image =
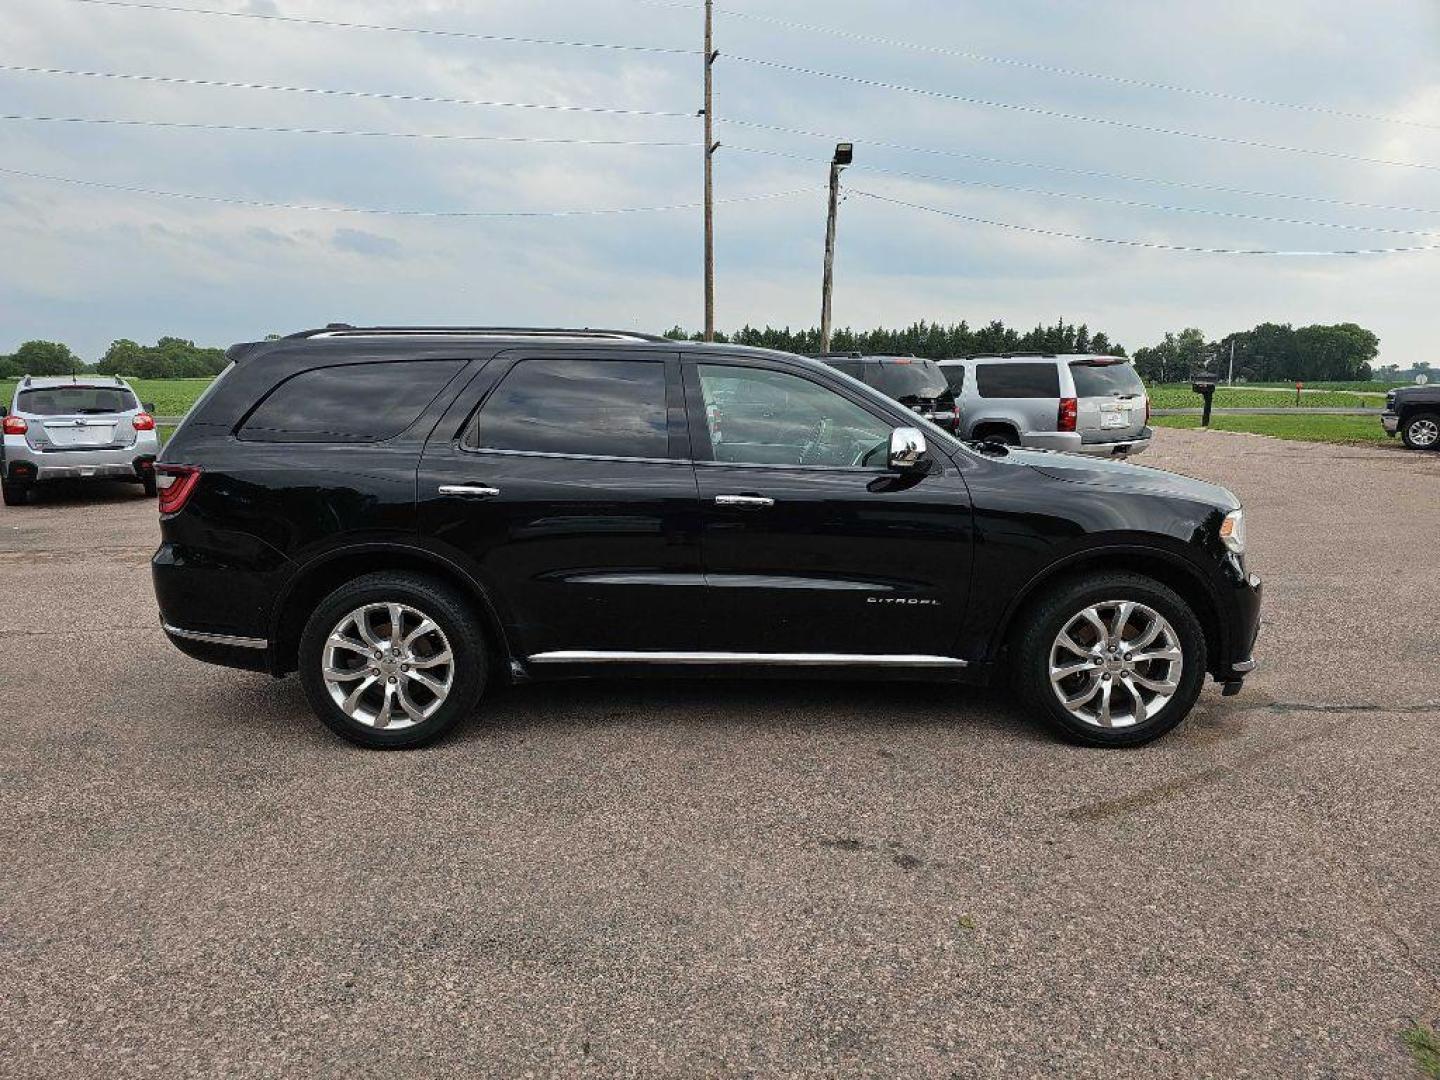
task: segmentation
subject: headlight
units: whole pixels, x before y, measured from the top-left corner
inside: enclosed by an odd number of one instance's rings
[[[1227,549],[1238,556],[1244,554],[1245,546],[1245,529],[1243,511],[1237,508],[1225,516],[1219,528],[1219,536]]]

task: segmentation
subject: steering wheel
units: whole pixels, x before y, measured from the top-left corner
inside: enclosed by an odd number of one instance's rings
[[[802,465],[809,464],[811,456],[824,445],[828,438],[833,423],[827,416],[818,420],[810,432],[801,450],[798,463]]]

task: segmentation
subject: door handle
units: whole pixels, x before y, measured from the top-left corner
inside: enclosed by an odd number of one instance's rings
[[[440,485],[438,489],[439,495],[474,498],[491,498],[500,495],[500,490],[497,488],[480,485]]]
[[[773,507],[775,502],[773,498],[745,495],[716,495],[715,500],[716,505],[753,509]]]

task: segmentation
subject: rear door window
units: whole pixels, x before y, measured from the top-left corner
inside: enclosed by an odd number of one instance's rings
[[[244,440],[275,442],[336,442],[371,443],[393,438],[414,422],[467,362],[458,360],[404,361],[331,366],[303,372],[280,384],[251,414],[238,435]]]
[[[1058,367],[1053,363],[983,363],[976,366],[976,385],[980,396],[984,398],[1059,398]]]
[[[1078,397],[1097,397],[1117,395],[1138,395],[1144,393],[1143,385],[1133,367],[1127,363],[1071,363],[1071,371]]]
[[[465,436],[464,444],[471,448],[589,456],[664,459],[670,457],[665,363],[660,360],[533,358],[517,362],[488,396]]]
[[[134,395],[127,389],[120,387],[61,386],[36,388],[20,391],[15,406],[19,412],[37,416],[92,415],[131,411],[139,407]]]

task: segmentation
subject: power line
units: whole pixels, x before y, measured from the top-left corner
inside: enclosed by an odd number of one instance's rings
[[[992,226],[1025,233],[1114,246],[1202,254],[1260,256],[1349,256],[1394,254],[1440,250],[1440,245],[1430,245],[1384,248],[1328,250],[1287,250],[1208,247],[1092,236],[1033,226],[1028,226],[965,214],[885,196],[850,187],[849,194],[967,222]]]
[[[687,112],[562,104],[552,104],[459,98],[391,92],[383,92],[336,88],[322,88],[148,74],[108,72],[9,64],[0,63],[0,70],[18,73],[55,75],[173,85],[267,91],[417,103],[492,107],[595,114],[693,119],[695,113]]]
[[[687,141],[662,141],[557,137],[504,136],[451,133],[409,132],[226,124],[121,118],[73,117],[6,114],[0,114],[0,120],[34,122],[131,126],[174,129],[392,138],[499,143],[691,148],[701,144]]]
[[[856,85],[907,93],[934,99],[1024,113],[1054,119],[1082,122],[1124,129],[1232,145],[1392,167],[1440,171],[1440,165],[1374,158],[1345,152],[1286,145],[1211,133],[1205,133],[1051,109],[1040,106],[1004,102],[816,69],[775,61],[732,54],[727,59],[770,69],[839,81]]]
[[[696,56],[696,50],[679,48],[491,34],[445,29],[396,26],[253,12],[244,12],[144,2],[137,0],[70,0],[72,2],[112,8],[226,17],[329,28],[399,33],[500,43],[596,49],[668,55]]]
[[[398,209],[287,203],[228,196],[140,187],[0,167],[0,174],[111,191],[256,208],[348,214],[435,218],[549,218],[633,214],[698,209],[701,204],[697,202],[634,207],[548,210],[492,211]],[[814,191],[810,187],[721,199],[716,202],[743,203],[780,199]]]
[[[1287,101],[1109,73],[1083,70],[1008,57],[871,35],[820,25],[804,23],[754,12],[716,8],[716,14],[812,34],[821,34],[861,43],[878,45],[975,62],[1011,67],[1067,77],[1101,81],[1113,84],[1189,95],[1211,99],[1333,116],[1346,119],[1400,125],[1440,131],[1440,125],[1390,116],[1300,102]],[[693,9],[693,5],[660,3],[656,6]],[[642,3],[656,4],[656,0],[635,0]]]
[[[890,169],[862,166],[852,166],[862,172],[939,183],[952,184],[1015,193],[1117,205],[1153,211],[1209,216],[1266,223],[1410,236],[1434,236],[1439,230],[1408,229],[1299,219],[1207,208],[1161,204],[1110,196],[1007,185],[960,178],[943,177]]]
[[[1418,207],[1371,203],[1323,196],[1239,188],[1193,181],[1184,181],[1017,160],[936,148],[910,147],[851,138],[854,143],[950,157],[1003,167],[1029,169],[1096,178],[1255,198],[1266,198],[1329,205],[1350,209],[1433,215],[1440,214],[1440,208]],[[726,148],[733,152],[775,157],[815,164],[825,164],[825,160],[807,155],[728,143]],[[917,178],[926,178],[921,174],[915,174]]]

